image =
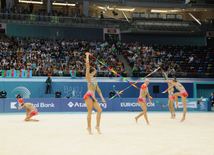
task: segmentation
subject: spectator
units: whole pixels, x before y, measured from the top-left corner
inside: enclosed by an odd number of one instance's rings
[[[50,95],[51,93],[51,85],[52,81],[50,77],[50,75],[48,75],[48,77],[46,81],[46,93],[44,94],[48,94],[48,90]]]
[[[214,93],[212,91],[210,99],[211,103],[211,104],[214,108]]]
[[[189,58],[189,62],[192,62],[194,59],[195,58],[191,55]]]
[[[31,3],[29,7],[30,7],[30,13],[33,13],[33,4]]]

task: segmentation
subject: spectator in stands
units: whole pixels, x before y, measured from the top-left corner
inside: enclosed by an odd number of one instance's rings
[[[119,39],[116,45],[118,54],[121,54],[121,41]]]
[[[189,58],[189,62],[192,62],[194,59],[195,58],[191,55]]]
[[[212,91],[210,99],[211,103],[211,104],[214,108],[214,93]]]
[[[29,7],[30,7],[30,13],[33,13],[33,7],[34,7],[32,3],[31,3]]]
[[[46,81],[46,93],[44,94],[48,94],[48,90],[50,95],[51,93],[51,85],[52,81],[50,75],[48,75],[48,77]]]

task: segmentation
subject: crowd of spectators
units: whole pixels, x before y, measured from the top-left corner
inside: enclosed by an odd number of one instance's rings
[[[129,63],[129,64],[133,69],[131,75],[132,77],[144,76],[148,73],[152,72],[155,68],[161,67],[162,69],[157,72],[155,76],[162,76],[161,72],[163,71],[172,76],[185,77],[189,74],[195,72],[194,74],[198,74],[198,70],[199,72],[201,66],[204,70],[201,72],[204,74],[209,75],[214,68],[211,68],[213,62],[210,58],[214,53],[211,47],[186,46],[172,45],[148,45],[137,43],[131,42],[127,44],[124,42],[121,47],[124,55]],[[185,63],[185,65],[182,64]]]
[[[0,41],[0,70],[8,70],[13,69],[20,70],[24,70],[31,69],[33,76],[47,76],[50,72],[54,76],[70,76],[70,70],[76,71],[76,76],[85,76],[85,52],[89,52],[95,55],[97,58],[108,66],[123,75],[124,69],[124,65],[120,61],[115,50],[111,52],[111,45],[106,46],[102,48],[100,44],[105,43],[101,41],[90,40],[64,39],[57,38],[53,39],[36,38],[21,38],[13,37],[9,38],[5,35]],[[95,67],[98,73],[97,76],[108,76],[112,77],[114,74],[108,71],[107,68],[91,57],[91,65]]]
[[[148,45],[130,42],[128,43],[114,40],[109,40],[109,44],[101,48],[101,44],[107,43],[106,41],[67,39],[54,38],[44,39],[43,37],[39,38],[20,38],[3,36],[0,41],[0,70],[9,70],[13,69],[20,70],[32,70],[33,76],[46,76],[50,74],[53,76],[70,76],[70,71],[76,71],[76,76],[85,76],[85,52],[89,52],[105,64],[123,76],[142,77],[151,72],[156,68],[161,67],[161,70],[160,70],[151,76],[162,77],[162,71],[166,72],[169,76],[186,77],[191,72],[201,72],[210,75],[214,69],[213,60],[209,56],[214,56],[214,49],[206,47],[190,46],[156,45]],[[98,61],[91,57],[90,60],[90,64],[97,69],[97,76],[102,77],[111,77],[116,76]],[[132,69],[131,73],[125,70],[124,65],[118,57],[119,54],[123,54]],[[114,43],[116,49],[112,50],[111,48]]]

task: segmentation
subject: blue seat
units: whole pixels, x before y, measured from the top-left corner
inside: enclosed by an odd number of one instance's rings
[[[203,68],[204,67],[199,67],[199,70],[202,70]]]
[[[198,73],[201,73],[202,71],[203,70],[198,70]]]
[[[208,64],[210,62],[206,61],[205,60],[205,64]]]

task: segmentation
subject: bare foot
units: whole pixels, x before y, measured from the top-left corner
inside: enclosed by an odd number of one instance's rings
[[[151,126],[150,123],[147,123],[148,126]]]
[[[171,119],[173,119],[173,113],[171,116]]]
[[[135,117],[136,123],[139,123],[137,121],[139,120],[137,119],[139,118]]]
[[[99,126],[96,126],[95,129],[97,129],[98,133],[101,134]]]
[[[175,113],[173,116],[173,119],[175,119],[176,115]]]
[[[35,122],[39,122],[39,120],[34,120]]]
[[[180,122],[183,122],[185,119],[186,118],[182,118]]]
[[[91,132],[91,128],[89,126],[87,129],[89,133],[90,134],[94,134]]]

